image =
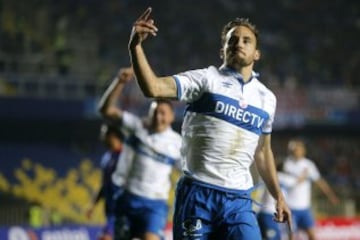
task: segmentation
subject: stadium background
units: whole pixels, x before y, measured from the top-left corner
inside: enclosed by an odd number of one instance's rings
[[[314,160],[323,175],[335,189],[342,201],[337,207],[330,206],[326,199],[314,189],[314,207],[318,221],[334,217],[344,219],[358,219],[360,212],[360,83],[358,71],[360,64],[360,3],[355,0],[338,1],[304,0],[246,1],[242,0],[190,1],[161,0],[157,1],[123,0],[30,0],[3,0],[0,4],[0,211],[0,229],[6,229],[14,225],[25,226],[29,225],[29,210],[38,203],[47,214],[41,226],[100,226],[104,221],[101,205],[97,207],[95,217],[90,221],[85,218],[85,210],[100,183],[99,159],[105,149],[100,143],[98,137],[101,120],[96,111],[96,105],[102,93],[120,67],[129,65],[127,43],[132,23],[147,6],[152,6],[154,18],[159,28],[159,33],[156,39],[145,42],[145,47],[154,68],[160,75],[175,73],[191,68],[200,68],[211,64],[220,65],[219,52],[221,27],[234,17],[241,16],[249,17],[261,29],[261,41],[262,59],[255,67],[261,74],[260,79],[278,96],[278,106],[273,135],[273,148],[277,161],[286,156],[286,143],[291,137],[299,136],[305,138],[308,148],[308,156]],[[123,108],[139,114],[145,114],[149,102],[145,100],[135,84],[128,85],[121,102]],[[175,129],[179,130],[184,106],[177,103]]]

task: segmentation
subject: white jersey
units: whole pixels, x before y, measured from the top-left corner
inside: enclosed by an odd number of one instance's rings
[[[281,189],[285,198],[287,203],[287,194],[290,189],[296,186],[297,182],[298,182],[298,178],[291,175],[280,172],[277,173]],[[262,196],[260,212],[271,214],[275,213],[276,211],[276,205],[275,207],[276,202],[275,200],[267,189],[266,188]]]
[[[291,209],[299,210],[309,208],[311,204],[311,181],[315,181],[320,178],[320,174],[317,168],[314,163],[310,160],[306,158],[296,160],[292,158],[287,158],[284,163],[284,171],[287,173],[297,177],[301,176],[306,170],[307,172],[308,179],[304,181],[288,191],[288,204]]]
[[[148,129],[143,124],[142,120],[136,116],[128,112],[123,112],[121,129],[125,132],[125,145],[118,165],[113,175],[114,182],[120,183],[126,181],[125,188],[133,194],[151,199],[160,199],[167,200],[171,186],[170,175],[174,166],[180,169],[181,167],[180,159],[181,137],[178,133],[171,129],[170,127],[164,131],[159,133],[150,133]]]
[[[271,133],[276,104],[276,99],[273,93],[262,84],[257,78],[257,74],[253,71],[252,78],[244,84],[240,74],[227,68],[221,69],[211,66],[205,69],[201,69],[185,72],[174,76],[177,85],[178,99],[188,103],[182,127],[183,144],[182,155],[184,162],[184,172],[191,177],[209,184],[237,190],[247,190],[253,186],[253,180],[249,169],[258,143],[259,136],[264,133]]]

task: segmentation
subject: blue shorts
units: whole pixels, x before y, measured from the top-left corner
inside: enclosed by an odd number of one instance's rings
[[[135,195],[126,191],[118,200],[116,211],[116,228],[120,229],[125,227],[129,229],[129,233],[130,237],[140,237],[147,232],[150,232],[158,235],[162,237],[164,229],[166,225],[168,214],[168,208],[167,204],[165,200],[154,200]]]
[[[243,239],[260,240],[261,236],[255,213],[252,210],[252,200],[250,197],[250,191],[239,191],[227,189],[211,185],[191,179],[188,177],[184,177],[179,180],[176,192],[176,196],[173,231],[174,235],[174,240],[188,240],[219,239]]]
[[[281,233],[279,223],[275,222],[273,218],[274,218],[274,215],[272,214],[260,212],[257,217],[263,239],[266,240],[280,240],[281,238]]]
[[[302,210],[296,210],[292,209],[292,215],[294,228],[295,230],[300,229],[306,230],[307,229],[313,228],[315,225],[314,217],[310,208]]]

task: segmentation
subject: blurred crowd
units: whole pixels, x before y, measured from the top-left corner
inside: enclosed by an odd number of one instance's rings
[[[0,72],[31,73],[40,73],[56,75],[78,75],[87,76],[94,81],[104,81],[114,74],[119,66],[128,64],[127,42],[134,17],[149,5],[153,6],[155,20],[160,30],[156,41],[148,41],[146,47],[156,69],[162,74],[167,74],[181,71],[189,67],[196,68],[219,63],[220,34],[224,24],[237,16],[249,17],[261,30],[261,46],[263,57],[256,68],[264,77],[263,81],[274,87],[292,85],[327,85],[351,87],[358,86],[360,81],[356,78],[356,70],[360,65],[359,33],[360,29],[359,5],[357,0],[338,1],[312,0],[295,1],[291,0],[261,1],[229,0],[203,1],[185,1],[165,0],[161,1],[97,0],[66,0],[62,1],[48,0],[17,1],[3,0],[1,9],[0,44]]]

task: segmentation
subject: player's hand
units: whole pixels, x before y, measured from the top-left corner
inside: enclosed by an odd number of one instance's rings
[[[277,201],[276,206],[276,213],[274,213],[274,220],[277,222],[287,223],[288,225],[289,231],[291,232],[292,225],[292,221],[291,212],[289,208],[283,199],[281,199]]]
[[[122,83],[126,83],[130,81],[130,80],[134,78],[134,74],[133,69],[132,67],[127,67],[125,68],[121,68],[118,72],[117,77],[119,82]]]
[[[147,38],[149,34],[156,36],[158,30],[156,26],[154,25],[154,21],[150,16],[152,10],[151,6],[145,10],[145,12],[134,22],[129,42],[129,48],[135,47]]]

